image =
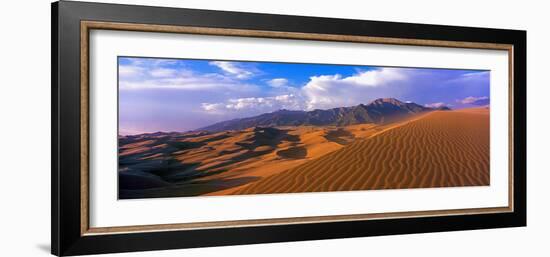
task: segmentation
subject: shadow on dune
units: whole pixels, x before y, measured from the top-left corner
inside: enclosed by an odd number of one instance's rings
[[[289,142],[294,145],[300,142],[300,136],[290,135],[287,130],[268,127],[257,127],[247,132],[249,135],[242,140],[234,143],[238,149],[220,151],[218,156],[238,154],[206,168],[200,168],[204,163],[199,162],[185,163],[185,154],[191,152],[196,155],[198,153],[210,153],[215,150],[209,143],[232,137],[228,132],[219,135],[206,133],[200,133],[195,136],[181,135],[176,133],[170,134],[155,133],[134,138],[127,138],[119,139],[121,152],[128,151],[124,154],[119,155],[119,199],[185,196],[193,196],[205,194],[243,185],[255,181],[260,178],[250,176],[235,178],[225,175],[212,177],[228,171],[228,167],[276,151],[278,145],[285,142]],[[289,149],[277,152],[280,157],[297,159],[306,157],[308,151],[303,147],[292,147]]]
[[[246,140],[241,142],[237,142],[236,144],[246,149],[253,150],[261,146],[270,146],[275,147],[284,141],[293,142],[299,142],[300,140],[299,136],[293,135],[288,134],[288,131],[280,129],[268,127],[256,127],[254,129],[254,133],[252,137]]]
[[[187,183],[177,184],[173,184],[163,187],[137,190],[123,189],[119,189],[119,199],[128,199],[151,198],[170,197],[193,196],[197,196],[202,195],[235,187],[256,181],[260,178],[256,177],[250,176],[248,177],[244,177],[228,179],[216,179],[196,181]]]
[[[337,143],[341,145],[345,145],[349,143],[350,141],[354,139],[355,136],[352,133],[341,128],[339,128],[335,130],[328,131],[324,137],[329,141]]]
[[[277,155],[284,158],[293,159],[302,159],[306,158],[307,154],[307,150],[305,147],[301,146],[297,147],[292,147],[288,149],[277,151]]]

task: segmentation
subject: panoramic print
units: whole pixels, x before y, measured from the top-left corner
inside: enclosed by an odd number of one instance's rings
[[[119,126],[118,137],[118,199],[266,194],[474,186],[489,186],[489,157],[490,71],[328,64],[289,63],[128,57],[118,57]]]

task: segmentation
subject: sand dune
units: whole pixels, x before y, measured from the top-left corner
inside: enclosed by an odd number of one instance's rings
[[[478,109],[455,111],[440,111],[432,112],[415,119],[379,130],[366,139],[358,139],[340,149],[286,171],[255,181],[231,193],[236,194],[251,194],[338,191],[381,189],[416,188],[489,185],[489,109]]]
[[[231,194],[253,182],[293,168],[341,148],[355,138],[359,138],[375,133],[374,126],[365,124],[346,128],[315,126],[282,127],[276,128],[252,128],[240,131],[228,131],[213,133],[181,133],[144,135],[133,137],[123,137],[119,151],[119,185],[121,198],[161,197],[172,196],[217,195]]]
[[[262,128],[258,127],[238,131],[171,133],[154,133],[120,138],[119,159],[119,198],[126,198],[275,193],[365,190],[372,189],[487,185],[489,181],[489,110],[484,108],[451,111],[438,111],[413,115],[398,122],[385,124],[357,124],[345,126],[295,126]]]

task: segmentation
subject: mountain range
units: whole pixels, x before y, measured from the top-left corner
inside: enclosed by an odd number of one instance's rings
[[[284,109],[269,113],[265,113],[257,116],[230,120],[219,122],[196,130],[214,132],[230,130],[241,130],[253,127],[299,126],[327,126],[331,125],[336,126],[343,126],[368,123],[385,124],[409,116],[420,113],[438,110],[450,110],[450,108],[445,106],[434,108],[427,107],[411,102],[403,102],[393,98],[379,98],[367,104],[361,104],[350,107],[342,107],[323,110],[318,109],[311,111],[289,110]]]

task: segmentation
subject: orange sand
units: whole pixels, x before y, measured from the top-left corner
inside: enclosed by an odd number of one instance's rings
[[[436,111],[397,125],[386,128],[366,139],[358,139],[343,148],[288,170],[243,186],[237,191],[230,192],[236,194],[252,194],[339,191],[408,188],[416,188],[489,185],[489,110],[479,109],[455,111]]]

